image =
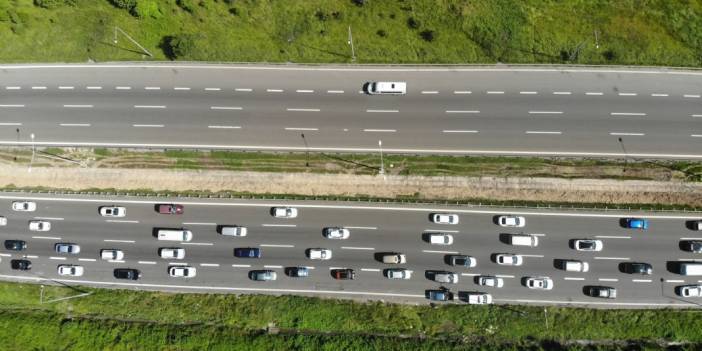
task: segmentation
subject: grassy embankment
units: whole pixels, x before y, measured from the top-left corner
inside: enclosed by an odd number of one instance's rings
[[[658,310],[598,310],[548,307],[546,315],[541,307],[513,306],[508,307],[452,305],[436,307],[353,302],[289,296],[178,294],[82,288],[78,291],[64,287],[45,286],[44,299],[51,300],[75,295],[83,291],[93,292],[90,296],[43,304],[39,303],[39,285],[0,283],[0,336],[8,349],[68,349],[77,350],[104,349],[132,349],[137,345],[142,349],[240,349],[399,349],[403,346],[412,349],[500,349],[516,346],[538,349],[547,345],[563,345],[572,340],[591,340],[595,341],[628,340],[641,343],[664,341],[681,341],[691,347],[702,342],[702,321],[694,311]],[[269,335],[263,331],[272,324],[281,330],[281,335]]]
[[[379,1],[373,0],[244,1],[238,0],[0,0],[0,62],[105,61],[143,59],[139,49],[120,34],[118,44],[113,44],[114,25],[123,29],[154,54],[156,60],[172,59],[222,61],[311,62],[351,62],[351,52],[347,41],[349,24],[352,29],[358,63],[553,63],[699,66],[702,62],[702,6],[699,0],[681,1],[674,0],[562,1],[531,0],[523,1],[497,0],[470,1],[452,0]],[[119,3],[126,4],[126,9],[112,6]],[[48,8],[41,8],[33,3],[43,4]]]

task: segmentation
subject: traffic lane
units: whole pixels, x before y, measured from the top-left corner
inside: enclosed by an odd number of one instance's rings
[[[437,151],[455,153],[491,153],[520,154],[525,152],[538,153],[606,153],[635,155],[644,153],[657,155],[696,154],[702,141],[683,131],[664,131],[660,136],[648,129],[641,129],[626,125],[623,129],[601,128],[601,132],[595,135],[591,132],[557,128],[550,124],[527,126],[523,130],[511,129],[500,130],[499,125],[491,124],[492,132],[477,124],[466,127],[444,126],[433,131],[404,129],[398,129],[397,124],[372,123],[362,127],[325,130],[310,125],[291,125],[290,128],[312,128],[294,130],[263,128],[246,128],[233,121],[221,127],[210,127],[208,123],[202,124],[202,135],[195,136],[190,127],[176,125],[168,126],[149,120],[140,125],[134,126],[128,124],[104,129],[92,125],[88,128],[70,127],[57,128],[52,124],[47,124],[36,134],[35,145],[102,145],[113,146],[136,145],[163,147],[184,147],[195,146],[231,149],[286,149],[298,151],[342,150],[351,149],[361,152],[375,152],[379,151],[378,140],[382,140],[384,152],[421,152]],[[17,143],[17,134],[13,128],[4,128],[4,143]],[[537,134],[545,131],[532,129],[544,129],[558,134]],[[300,136],[301,132],[306,135],[307,147]],[[23,130],[30,128],[35,131],[37,126],[24,126]],[[21,142],[30,143],[25,134]],[[671,142],[672,139],[687,141],[682,143]]]
[[[221,85],[238,83],[257,84],[275,83],[293,86],[303,82],[319,84],[353,81],[386,80],[416,80],[424,83],[427,88],[451,88],[484,87],[490,89],[506,85],[514,89],[541,87],[559,89],[572,87],[572,81],[577,81],[580,88],[600,87],[615,92],[636,89],[648,89],[655,91],[663,86],[682,90],[699,89],[694,75],[687,75],[685,71],[677,72],[667,72],[648,69],[588,69],[578,72],[572,69],[519,67],[500,68],[496,66],[443,68],[409,66],[403,67],[374,66],[354,67],[331,66],[311,67],[293,65],[289,67],[273,66],[247,66],[170,64],[166,65],[142,65],[131,67],[112,65],[108,67],[82,67],[60,66],[53,68],[38,68],[6,69],[3,77],[10,84],[19,84],[29,82],[46,84],[67,82],[86,85],[107,81],[122,85],[130,83],[148,85],[155,83],[164,84],[189,83],[203,87],[213,84]]]
[[[353,281],[339,281],[332,278],[330,270],[313,269],[309,278],[301,279],[293,279],[285,276],[281,268],[271,268],[278,273],[278,281],[264,283],[250,281],[247,276],[252,269],[271,269],[270,267],[253,265],[249,268],[203,267],[194,266],[198,272],[197,277],[189,279],[172,278],[167,276],[168,263],[161,262],[154,265],[136,267],[142,271],[143,277],[139,283],[192,284],[208,284],[219,285],[222,281],[235,282],[234,286],[242,288],[264,288],[328,290],[362,290],[371,292],[398,293],[413,293],[416,288],[418,294],[425,289],[446,286],[455,292],[462,291],[484,291],[492,293],[496,298],[529,299],[552,302],[566,301],[576,299],[582,291],[586,282],[555,282],[554,290],[548,291],[531,290],[524,287],[522,279],[516,278],[505,278],[505,287],[501,289],[492,289],[475,285],[473,279],[461,277],[458,284],[439,284],[434,282],[392,281],[382,277],[382,273],[376,272],[357,271],[357,279]],[[68,279],[92,279],[118,283],[119,280],[112,278],[113,268],[135,268],[134,264],[102,262],[89,263],[89,268],[85,262],[68,262],[57,264],[79,264],[87,268],[84,277]],[[640,289],[640,282],[638,286],[618,287],[620,297],[616,301],[625,302],[660,301],[660,298],[649,289]],[[41,270],[34,271],[36,275],[59,278],[63,278],[54,273],[55,267],[53,262],[41,263],[37,265]],[[668,293],[675,287],[671,286],[661,292]],[[562,296],[569,296],[565,301]]]

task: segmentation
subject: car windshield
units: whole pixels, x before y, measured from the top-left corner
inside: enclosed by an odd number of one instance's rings
[[[589,249],[594,248],[594,242],[588,241],[581,241],[580,243],[580,247],[582,248]]]

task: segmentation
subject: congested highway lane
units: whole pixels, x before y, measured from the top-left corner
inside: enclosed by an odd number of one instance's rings
[[[28,249],[22,252],[3,250],[0,276],[5,279],[33,280],[44,278],[90,285],[178,291],[287,293],[424,303],[424,291],[443,286],[427,278],[426,271],[439,270],[460,273],[459,284],[444,284],[453,291],[479,291],[491,293],[497,303],[581,304],[625,307],[688,306],[696,301],[675,296],[674,289],[677,285],[698,283],[698,278],[681,276],[666,269],[667,261],[696,260],[698,255],[681,251],[678,246],[681,238],[702,237],[700,233],[684,228],[685,220],[696,218],[688,215],[650,215],[651,229],[642,232],[621,228],[618,219],[628,213],[585,213],[454,207],[427,208],[423,206],[411,206],[310,202],[289,202],[301,211],[296,219],[275,219],[269,213],[270,207],[279,204],[268,201],[253,201],[168,199],[185,205],[184,215],[159,215],[154,210],[154,203],[164,203],[163,199],[69,197],[5,194],[0,197],[0,214],[8,219],[8,225],[0,228],[0,240],[19,239],[27,241]],[[396,267],[379,262],[375,255],[384,252],[399,252],[407,255],[407,265],[398,265],[414,272],[411,280],[389,280],[382,276],[383,269]],[[186,228],[194,233],[193,241],[181,243],[158,241],[153,235],[153,228]],[[519,233],[542,234],[537,248],[515,247],[500,241],[500,233]],[[519,212],[527,218],[526,228],[509,230],[493,224],[494,215]],[[618,264],[627,261],[651,262],[655,270],[652,276],[636,276],[619,272]],[[618,288],[618,299],[600,300],[583,295],[584,285],[604,285]],[[554,280],[555,288],[547,292],[529,290],[520,283],[526,276],[549,276]],[[601,252],[577,252],[569,247],[569,239],[598,238],[605,243]],[[579,259],[591,264],[588,273],[567,272],[554,268],[554,259]],[[519,267],[499,266],[490,260],[493,254],[501,252],[523,254],[524,264]],[[479,264],[473,268],[451,267],[443,261],[451,252],[474,256]],[[456,242],[447,246],[431,245],[422,240],[422,232],[440,231],[452,234]],[[236,224],[248,227],[248,236],[240,238],[220,236],[215,229],[217,224]],[[196,278],[182,279],[168,277],[167,267],[173,264],[187,264],[197,269]],[[439,225],[428,221],[429,214],[436,211],[459,213],[461,222],[457,225]],[[505,286],[500,289],[481,287],[473,282],[477,274],[493,274],[504,278]],[[127,217],[108,219],[98,216],[98,206],[115,204],[127,207]],[[322,237],[322,227],[343,226],[350,229],[351,237],[345,240],[330,240]],[[86,268],[83,277],[58,277],[56,267],[60,264],[80,264]],[[112,273],[113,268],[136,268],[142,272],[142,278],[134,282],[114,279]],[[271,282],[254,282],[246,276],[251,269],[273,269],[279,278]],[[163,260],[157,254],[159,247],[183,247],[186,251],[185,260]],[[305,249],[318,247],[332,249],[333,259],[326,261],[312,261],[305,256]],[[261,259],[234,258],[234,247],[259,247],[263,252]],[[56,242],[69,242],[81,245],[80,255],[57,254],[53,249]],[[125,254],[124,263],[100,260],[100,249],[122,249]],[[36,212],[12,212],[10,202],[20,199],[36,201]],[[29,232],[27,221],[42,217],[52,223],[50,232]],[[331,268],[354,268],[357,280],[343,281],[332,279]],[[311,268],[310,278],[285,277],[283,267],[306,266]],[[24,257],[32,261],[31,272],[11,271],[9,260]]]
[[[164,148],[189,147],[230,149],[354,151],[375,152],[381,139],[385,151],[414,153],[621,156],[700,158],[702,148],[700,72],[690,71],[621,68],[447,67],[204,65],[178,64],[119,64],[109,65],[3,66],[0,77],[0,144],[30,145],[30,134],[35,134],[35,145],[127,146]],[[407,81],[407,96],[371,96],[360,91],[364,83],[378,80]]]

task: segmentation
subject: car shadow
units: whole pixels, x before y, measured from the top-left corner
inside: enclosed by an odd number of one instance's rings
[[[499,241],[505,244],[507,244],[509,245],[511,241],[510,239],[511,239],[512,234],[504,233],[500,233],[499,236]]]
[[[499,225],[499,217],[501,217],[501,215],[494,215],[492,218],[492,220],[493,224],[498,225]]]
[[[620,218],[619,221],[619,226],[623,228],[627,228],[627,219],[625,218]]]
[[[622,262],[618,264],[618,268],[619,272],[624,273],[628,273],[627,270],[627,266],[628,268],[629,263],[625,262]]]
[[[680,261],[667,261],[666,264],[666,270],[671,273],[680,274],[681,266],[682,263],[686,263],[688,262]]]
[[[431,281],[434,281],[436,274],[440,271],[434,270],[425,270],[425,275],[424,273],[425,278]]]
[[[565,270],[565,263],[568,261],[565,259],[554,259],[553,262],[553,267],[559,270]]]
[[[679,249],[686,252],[689,252],[688,247],[689,249],[690,241],[688,240],[680,240],[678,244]]]
[[[699,220],[689,220],[685,222],[685,227],[690,230],[696,230],[695,225],[698,221]]]

